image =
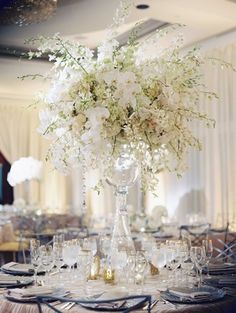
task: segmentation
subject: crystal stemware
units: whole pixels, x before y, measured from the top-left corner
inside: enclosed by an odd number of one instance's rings
[[[76,242],[72,240],[73,241],[69,241],[65,242],[62,251],[62,255],[64,264],[66,264],[69,268],[69,273],[72,273],[72,269],[75,264],[77,261],[80,249],[79,244]]]
[[[40,253],[39,249],[40,245],[40,241],[35,239],[31,239],[30,242],[30,250],[31,264],[33,265],[34,269],[34,280],[36,284],[37,278],[37,270],[39,266],[40,257]]]
[[[196,270],[198,271],[199,275],[199,286],[203,285],[202,284],[202,267],[205,261],[205,252],[203,247],[196,247],[192,246],[190,250],[190,256],[192,261],[194,262]]]
[[[141,285],[143,286],[145,274],[145,272],[147,268],[148,263],[142,251],[137,251],[135,261],[135,282],[137,285]]]
[[[202,245],[205,249],[206,266],[207,271],[207,275],[208,279],[210,277],[209,272],[209,264],[212,257],[213,251],[213,247],[212,240],[207,239],[209,240],[204,240],[202,241]]]
[[[46,246],[42,246],[39,248],[40,252],[40,256],[42,268],[45,270],[46,274],[46,279],[45,277],[46,282],[49,282],[49,274],[52,269],[54,266],[54,258],[53,249],[51,245],[44,245]]]

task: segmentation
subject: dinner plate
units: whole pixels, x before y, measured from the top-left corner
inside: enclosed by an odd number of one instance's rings
[[[10,282],[9,280],[9,283],[3,283],[3,285],[0,281],[0,288],[5,288],[9,289],[14,288],[19,288],[28,286],[32,284],[33,284],[34,280],[33,279],[29,279],[25,280],[21,279],[18,281],[17,279],[17,282]]]
[[[209,274],[212,275],[229,275],[236,274],[236,265],[233,263],[224,263],[222,264],[210,264],[209,267]],[[207,274],[207,268],[203,268],[203,273]]]
[[[31,269],[28,264],[17,264],[16,262],[16,266],[15,264],[14,269],[6,268],[5,269],[4,264],[1,268],[1,271],[7,274],[19,276],[33,276],[34,274],[34,269]],[[38,272],[37,270],[37,275],[44,274],[45,274],[45,271],[41,270],[39,270]],[[28,271],[26,270],[27,268],[29,269]],[[23,267],[23,269],[20,268]]]
[[[215,287],[221,288],[225,287],[229,287],[236,288],[236,280],[232,278],[232,280],[230,280],[230,276],[228,281],[227,278],[229,277],[225,276],[218,276],[216,277],[205,278],[203,282],[204,282],[204,284]]]
[[[89,297],[83,300],[100,301],[104,301],[104,303],[78,303],[84,308],[92,310],[105,312],[110,311],[108,312],[115,311],[123,311],[137,305],[137,308],[141,308],[144,305],[143,298],[132,299],[122,300],[111,299],[112,298],[108,297],[107,300],[115,300],[111,302],[105,302],[106,298],[102,296],[101,298],[97,297]]]
[[[173,294],[167,290],[163,292],[161,292],[161,297],[165,300],[172,302],[178,303],[189,304],[197,304],[213,302],[217,301],[224,298],[225,294],[226,294],[224,290],[215,288],[210,286],[203,286],[199,288],[192,288],[191,291],[194,292],[200,292],[198,291],[205,292],[209,292],[210,296],[209,297],[200,299],[181,296],[182,297]]]
[[[37,296],[25,297],[23,298],[14,296],[9,293],[9,290],[8,292],[4,294],[4,296],[7,300],[18,303],[29,303],[27,304],[33,303],[37,303]],[[46,298],[47,296],[48,298],[47,302],[53,302],[58,300],[56,299],[51,299],[50,301],[50,297],[64,297],[68,295],[68,291],[63,290],[65,289],[59,288],[58,289],[58,290],[50,294],[45,294]],[[43,294],[42,294],[39,296],[43,296]]]

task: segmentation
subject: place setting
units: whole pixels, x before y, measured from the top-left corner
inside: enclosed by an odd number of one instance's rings
[[[49,298],[49,302],[57,301],[52,298],[55,297],[65,297],[67,296],[71,293],[63,288],[46,286],[33,286],[29,288],[17,288],[6,291],[4,295],[5,298],[10,301],[20,303],[37,303],[40,296],[52,297],[51,301]]]
[[[163,299],[174,303],[191,304],[197,304],[215,302],[215,301],[223,299],[226,294],[223,290],[208,286],[201,286],[203,287],[195,288],[187,288],[183,287],[167,289],[166,291],[162,291],[160,294]]]
[[[33,284],[34,280],[32,278],[20,276],[14,276],[2,273],[0,273],[0,288],[8,288],[6,289],[14,288],[25,287],[30,285]]]

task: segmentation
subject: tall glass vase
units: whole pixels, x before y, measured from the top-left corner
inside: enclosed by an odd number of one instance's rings
[[[116,210],[112,235],[111,244],[110,257],[111,255],[111,262],[118,259],[118,254],[125,251],[128,253],[135,252],[134,244],[132,238],[130,229],[129,216],[127,210],[127,197],[129,188],[133,185],[137,177],[138,173],[138,167],[136,161],[134,157],[131,153],[128,145],[124,144],[122,147],[121,152],[119,156],[115,162],[114,166],[107,181],[110,185],[114,187],[114,193],[116,200]]]

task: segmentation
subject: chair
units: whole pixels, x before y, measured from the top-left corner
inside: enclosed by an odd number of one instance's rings
[[[227,224],[225,227],[221,228],[211,228],[209,234],[209,239],[213,240],[212,241],[213,247],[213,257],[216,257],[221,251],[225,250],[226,245],[231,241],[232,241],[230,237],[229,230],[229,223],[227,223]]]
[[[234,240],[227,244],[225,242],[224,247],[224,249],[222,250],[215,247],[214,250],[219,253],[215,256],[215,260],[220,260],[226,262],[236,262],[236,239],[234,239]]]
[[[126,313],[127,313],[135,310],[141,307],[146,303],[148,303],[147,312],[150,313],[151,311],[151,296],[149,295],[137,295],[135,296],[131,296],[118,298],[114,299],[104,300],[92,300],[74,299],[61,297],[57,297],[41,296],[37,297],[37,303],[39,311],[39,313],[43,313],[41,305],[43,304],[47,306],[52,310],[57,313],[63,313],[59,309],[54,306],[52,301],[60,301],[63,303],[68,303],[68,302],[77,304],[81,305],[86,304],[101,304],[114,303],[119,301],[123,301],[139,299],[141,300],[137,302],[136,303],[128,308],[126,308],[121,312]],[[123,309],[121,308],[109,308],[109,312],[116,311],[120,311]],[[101,311],[101,308],[97,310]]]
[[[180,228],[180,239],[186,239],[189,241],[191,241],[191,245],[194,246],[201,246],[202,244],[202,240],[204,240],[208,239],[208,236],[210,228],[210,224],[206,223],[207,224],[195,225],[182,225]]]
[[[15,237],[13,226],[11,222],[4,224],[1,228],[1,239],[0,246],[1,264],[3,264],[9,261],[17,261],[22,253],[23,260],[24,264],[26,259],[25,254],[25,250],[27,250],[29,246],[29,241],[25,240],[21,232],[20,237]]]
[[[27,240],[19,239],[19,241],[6,242],[1,244],[0,246],[0,250],[1,258],[2,256],[1,262],[6,263],[6,257],[5,259],[6,254],[12,254],[12,259],[14,262],[18,260],[19,258],[20,253],[22,253],[23,260],[24,264],[26,262],[25,251],[29,249],[29,243]]]

